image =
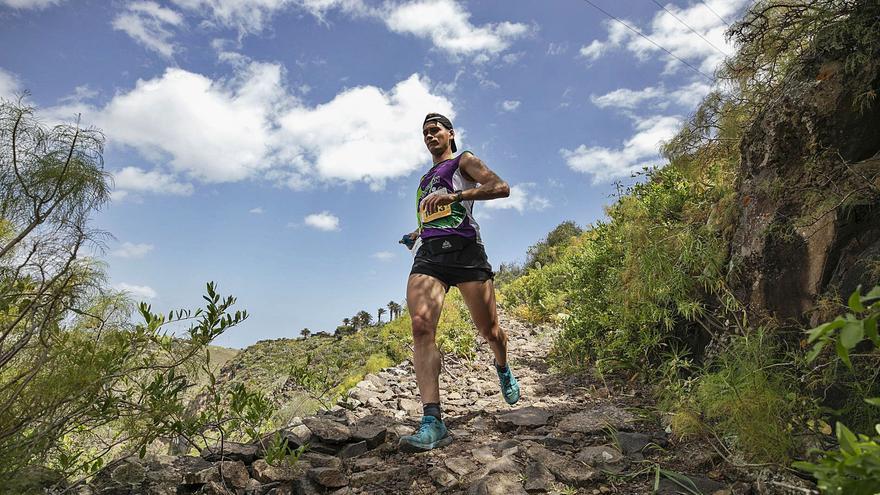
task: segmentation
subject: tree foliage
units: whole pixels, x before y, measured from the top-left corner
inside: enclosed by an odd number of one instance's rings
[[[102,164],[103,134],[73,125],[44,126],[34,116],[34,109],[18,102],[1,101],[0,106],[0,359],[0,479],[9,479],[24,466],[35,464],[50,466],[67,475],[93,472],[114,455],[145,451],[156,439],[192,433],[195,419],[184,416],[187,390],[194,386],[192,371],[208,365],[207,346],[212,340],[247,317],[246,312],[230,312],[235,299],[218,295],[213,284],[207,286],[205,309],[156,314],[144,303],[136,307],[125,294],[106,288],[101,265],[84,253],[99,246],[102,234],[89,228],[90,216],[109,200],[108,178]],[[168,332],[168,326],[189,325],[178,337]],[[214,419],[229,417],[228,411],[215,414]],[[131,323],[133,315],[139,314],[143,322]]]

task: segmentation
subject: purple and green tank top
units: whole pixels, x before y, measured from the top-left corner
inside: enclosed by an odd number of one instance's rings
[[[455,157],[439,163],[434,166],[421,178],[416,197],[416,214],[421,232],[420,238],[425,239],[442,236],[455,235],[475,239],[478,243],[482,244],[479,227],[472,214],[474,201],[467,201],[455,202],[450,205],[452,211],[451,215],[430,221],[422,224],[419,214],[419,206],[423,198],[435,192],[446,193],[452,193],[457,190],[465,190],[477,187],[477,183],[465,176],[459,168],[459,163],[462,156],[470,151],[465,151]]]

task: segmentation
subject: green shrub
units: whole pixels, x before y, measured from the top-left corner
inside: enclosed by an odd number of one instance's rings
[[[793,466],[810,473],[815,477],[823,493],[838,494],[856,494],[875,495],[880,492],[880,437],[854,433],[841,422],[836,423],[836,433],[840,448],[836,451],[820,451],[818,463],[796,462]],[[846,364],[849,369],[853,369],[850,352],[859,345],[871,346],[873,352],[868,356],[876,358],[880,342],[877,329],[877,321],[880,316],[880,286],[876,286],[866,294],[862,295],[860,286],[848,299],[849,312],[842,316],[808,331],[808,341],[814,345],[808,356],[809,361],[815,360],[826,346],[834,348],[836,357]],[[880,398],[871,398],[864,401],[873,406],[880,406]],[[880,436],[880,424],[874,424],[874,431]],[[871,362],[876,368],[876,359]]]
[[[839,495],[877,495],[880,491],[880,424],[876,425],[877,435],[871,437],[861,434],[855,434],[838,421],[836,425],[836,436],[840,445],[839,450],[823,452],[821,460],[815,463],[801,461],[793,463],[794,467],[810,473],[817,479],[817,485],[823,493]],[[879,399],[874,405],[880,405]]]
[[[760,462],[779,462],[789,458],[795,447],[792,435],[792,424],[797,417],[810,416],[815,412],[809,401],[798,396],[794,387],[796,380],[786,372],[787,368],[778,361],[779,353],[766,334],[760,330],[748,335],[736,337],[732,343],[698,379],[695,389],[695,402],[704,417],[720,432],[720,436],[749,459]]]

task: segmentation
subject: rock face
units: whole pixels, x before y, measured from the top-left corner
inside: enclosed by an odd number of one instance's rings
[[[374,393],[369,400],[321,412],[278,432],[293,448],[307,443],[310,447],[294,465],[270,465],[259,442],[252,445],[227,443],[222,450],[216,447],[204,450],[201,456],[127,459],[106,468],[86,487],[81,487],[77,495],[179,495],[407,494],[412,493],[523,494],[527,493],[652,494],[654,480],[640,461],[663,463],[664,469],[690,473],[706,487],[733,487],[736,480],[710,470],[715,466],[694,467],[692,450],[680,455],[681,467],[674,469],[675,449],[667,443],[660,421],[648,422],[631,414],[630,407],[644,407],[644,391],[626,389],[630,383],[593,382],[591,377],[560,377],[549,372],[544,358],[555,330],[532,328],[502,316],[502,324],[508,332],[512,367],[520,382],[523,396],[519,405],[510,408],[501,396],[488,345],[480,344],[477,361],[466,362],[446,358],[441,383],[444,419],[455,440],[448,447],[422,454],[403,454],[397,450],[398,437],[416,430],[420,418],[412,416],[412,403],[418,399],[412,365],[407,362],[368,376],[351,391],[351,396],[365,396],[360,390]],[[620,396],[609,395],[609,387],[619,387]],[[646,445],[667,446],[664,451]]]
[[[838,61],[818,61],[804,69],[802,74],[757,118],[742,140],[739,197],[740,212],[731,247],[732,262],[740,274],[732,287],[740,300],[748,303],[751,310],[785,321],[794,319],[804,324],[805,313],[815,305],[816,296],[829,291],[848,297],[858,284],[871,285],[879,282],[877,272],[867,268],[880,259],[880,217],[877,212],[880,183],[877,178],[880,170],[880,104],[860,109],[854,104],[858,87],[867,81],[875,88],[880,82],[880,62],[875,60],[862,67],[856,75],[846,73]],[[829,315],[816,315],[812,323]]]

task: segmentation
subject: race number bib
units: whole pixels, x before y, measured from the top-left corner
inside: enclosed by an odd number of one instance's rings
[[[428,214],[424,206],[425,205],[421,205],[419,211],[422,224],[425,224],[432,221],[437,219],[446,217],[451,215],[452,211],[451,204],[440,206],[435,212]]]

